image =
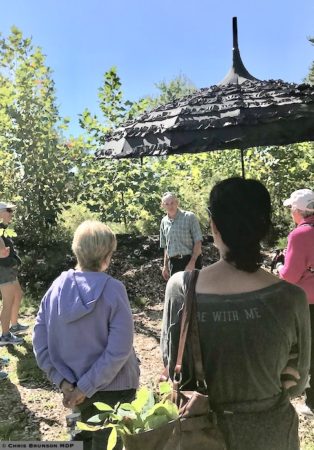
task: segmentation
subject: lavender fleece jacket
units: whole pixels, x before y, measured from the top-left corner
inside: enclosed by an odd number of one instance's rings
[[[77,384],[80,390],[89,398],[98,391],[114,391],[137,388],[139,380],[139,371],[138,362],[133,347],[133,319],[125,287],[121,282],[102,272],[83,272],[71,270],[61,274],[54,282],[42,299],[33,334],[33,346],[36,359],[39,366],[47,375],[52,382],[59,386],[64,379]]]

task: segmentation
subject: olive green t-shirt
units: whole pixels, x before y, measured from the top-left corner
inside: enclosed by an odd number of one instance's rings
[[[214,404],[266,400],[278,395],[282,389],[281,373],[288,363],[299,371],[300,377],[296,386],[289,389],[289,395],[294,396],[302,395],[307,381],[310,363],[310,328],[309,309],[305,294],[302,289],[283,281],[279,281],[271,286],[254,291],[240,294],[197,294],[197,310],[203,361],[210,397]],[[186,272],[179,272],[169,280],[166,292],[161,341],[161,347],[165,366],[169,367],[170,377],[174,372],[179,338],[181,313],[184,301],[185,285],[188,276]],[[192,377],[188,352],[186,352],[183,363],[183,383]]]

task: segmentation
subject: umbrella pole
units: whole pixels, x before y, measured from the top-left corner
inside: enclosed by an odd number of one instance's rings
[[[241,164],[242,174],[242,178],[245,179],[245,174],[244,159],[244,149],[240,149],[241,155]]]

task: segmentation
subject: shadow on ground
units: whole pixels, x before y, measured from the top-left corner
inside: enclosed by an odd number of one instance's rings
[[[0,382],[0,441],[7,440],[41,440],[41,435],[39,427],[39,422],[36,427],[33,420],[33,416],[31,412],[23,403],[19,391],[13,382],[12,383],[9,378]],[[30,437],[29,430],[32,429],[32,434]]]
[[[24,341],[23,345],[17,346],[12,346],[8,347],[8,353],[16,358],[16,374],[20,385],[29,389],[36,388],[46,389],[49,390],[53,390],[53,386],[47,379],[44,373],[38,368],[34,354],[32,345],[29,341]]]
[[[162,316],[162,310],[157,310],[147,307],[146,307],[144,311],[134,314],[134,324],[135,332],[146,336],[154,338],[159,345],[160,339],[160,335],[161,327],[160,327]],[[158,326],[152,326],[152,321]]]

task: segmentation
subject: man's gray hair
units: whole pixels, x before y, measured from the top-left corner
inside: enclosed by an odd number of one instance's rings
[[[164,193],[161,199],[161,201],[162,205],[167,198],[172,198],[176,200],[178,200],[178,198],[176,194],[172,192],[169,191]]]

